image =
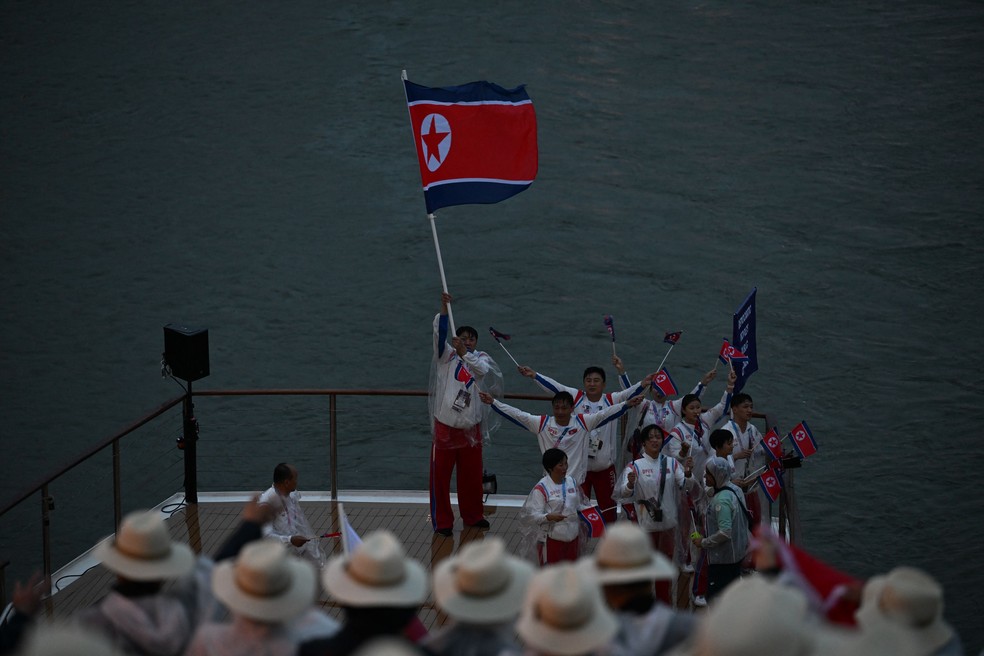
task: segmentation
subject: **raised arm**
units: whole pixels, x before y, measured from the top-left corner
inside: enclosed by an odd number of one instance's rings
[[[434,343],[434,353],[436,358],[440,358],[444,355],[445,351],[448,346],[449,322],[448,309],[452,298],[450,294],[446,293],[442,293],[441,298],[441,308],[439,314],[435,316],[433,325]]]
[[[693,389],[689,392],[700,398],[712,380],[717,376],[717,369],[712,369],[706,373]],[[682,415],[682,398],[680,399],[676,399],[670,402],[671,408],[675,414]]]
[[[485,392],[480,392],[479,396],[482,402],[490,406],[496,412],[518,426],[527,430],[535,434],[539,433],[540,428],[546,419],[546,415],[532,415],[495,399],[489,394]]]
[[[574,396],[578,395],[579,390],[562,384],[543,374],[535,371],[527,367],[521,367],[519,372],[533,379],[538,386],[545,391],[552,394],[556,394],[560,392],[565,391]],[[532,376],[522,370],[533,373]]]
[[[634,397],[628,401],[616,404],[608,407],[597,413],[583,414],[578,415],[579,420],[583,423],[584,427],[589,431],[604,425],[616,419],[626,412],[631,407],[639,405],[644,398],[640,395]]]
[[[717,424],[727,411],[730,405],[731,398],[737,378],[737,373],[733,370],[729,372],[728,384],[720,402],[716,405],[702,413],[700,418],[704,425],[710,428]]]

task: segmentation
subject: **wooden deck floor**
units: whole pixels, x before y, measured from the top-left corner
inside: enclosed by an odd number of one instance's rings
[[[486,505],[486,516],[492,525],[490,530],[463,528],[458,518],[452,537],[443,537],[432,532],[428,505],[424,503],[380,503],[346,501],[344,505],[345,512],[356,532],[361,536],[379,528],[389,529],[401,539],[408,555],[422,563],[430,572],[437,563],[451,555],[470,541],[483,539],[487,534],[503,538],[510,553],[517,553],[520,548],[520,535],[517,529],[518,507]],[[173,538],[190,544],[197,553],[213,554],[238,524],[243,504],[238,502],[215,503],[211,502],[185,506],[172,514],[167,523]],[[99,565],[88,570],[73,583],[51,597],[48,606],[49,617],[64,617],[99,600],[108,591],[114,580],[114,575]],[[317,535],[340,531],[337,503],[328,501],[301,503]],[[418,615],[427,628],[440,627],[447,618],[438,610],[430,595]],[[324,538],[321,545],[329,557],[342,551],[341,539]],[[320,604],[329,615],[337,617],[342,610],[322,592]]]

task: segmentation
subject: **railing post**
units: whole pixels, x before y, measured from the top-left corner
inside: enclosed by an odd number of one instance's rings
[[[197,447],[198,429],[197,422],[194,416],[194,408],[192,390],[192,384],[189,380],[183,406],[184,477],[185,502],[189,504],[197,504]]]
[[[337,475],[338,469],[337,464],[338,460],[337,455],[337,429],[336,406],[336,394],[329,394],[330,430],[330,465],[331,487],[331,497],[332,501],[337,501],[338,497]]]
[[[113,482],[114,514],[114,533],[119,527],[122,519],[121,492],[121,455],[119,439],[114,439],[112,444]]]

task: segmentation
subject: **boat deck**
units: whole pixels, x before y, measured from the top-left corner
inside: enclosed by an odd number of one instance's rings
[[[518,528],[519,508],[524,498],[499,495],[488,500],[485,512],[492,528],[485,530],[463,527],[460,518],[456,520],[453,537],[436,535],[431,527],[427,494],[407,492],[342,493],[345,513],[355,531],[361,536],[380,528],[386,528],[398,536],[409,556],[419,561],[430,571],[440,562],[471,541],[494,535],[503,539],[509,552],[516,554],[520,549],[521,538]],[[246,495],[228,493],[201,500],[197,505],[180,505],[167,521],[173,539],[189,543],[197,553],[213,554],[237,526]],[[114,574],[101,567],[89,552],[52,577],[62,588],[48,600],[48,615],[55,618],[64,617],[99,600],[108,591],[114,580]],[[338,504],[322,494],[306,494],[301,503],[312,526],[318,535],[340,531]],[[429,596],[419,613],[420,620],[429,629],[442,626],[447,618],[434,604],[433,597]],[[342,552],[341,539],[323,537],[322,546],[329,558]],[[340,615],[342,609],[322,592],[319,603],[332,618]],[[180,502],[179,496],[158,506],[166,510]],[[587,548],[593,550],[595,540]]]

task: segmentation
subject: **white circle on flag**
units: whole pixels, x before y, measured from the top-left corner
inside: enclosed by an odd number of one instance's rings
[[[427,168],[432,172],[438,169],[444,162],[450,149],[452,137],[450,124],[444,116],[435,112],[424,117],[420,130],[422,151]]]

